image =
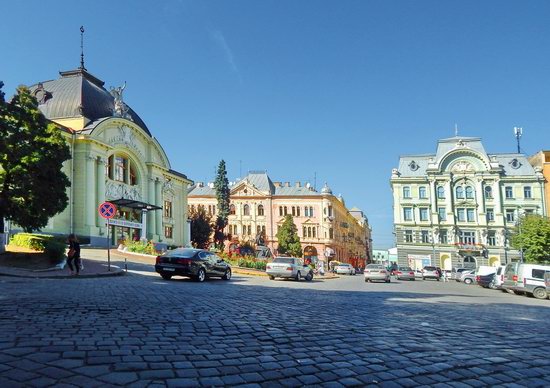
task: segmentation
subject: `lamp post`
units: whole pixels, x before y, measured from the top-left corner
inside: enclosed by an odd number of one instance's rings
[[[518,154],[521,153],[520,148],[520,138],[522,137],[522,133],[523,133],[522,127],[514,127],[514,132],[517,142],[517,152]]]

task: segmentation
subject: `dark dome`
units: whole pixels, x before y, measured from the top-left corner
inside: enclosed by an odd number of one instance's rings
[[[37,97],[39,104],[39,108],[46,117],[51,120],[67,118],[72,118],[85,117],[90,123],[106,117],[113,117],[114,105],[114,97],[103,87],[104,82],[95,77],[82,68],[64,72],[60,72],[61,78],[39,83],[30,87],[31,92]],[[128,113],[133,121],[144,130],[150,136],[152,136],[145,124],[137,114],[130,107]]]

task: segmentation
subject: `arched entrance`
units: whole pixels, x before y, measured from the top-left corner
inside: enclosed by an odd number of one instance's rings
[[[440,265],[443,270],[452,270],[452,263],[450,255],[446,254],[442,254],[440,258]]]
[[[318,255],[317,250],[314,246],[306,246],[304,249],[304,255],[303,253],[304,258],[304,262],[309,263],[317,263],[318,259]]]
[[[475,257],[471,256],[464,256],[463,259],[463,267],[466,268],[470,268],[475,269],[477,266],[477,261]]]

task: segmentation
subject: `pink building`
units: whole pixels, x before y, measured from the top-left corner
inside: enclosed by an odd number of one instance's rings
[[[362,268],[366,260],[370,260],[372,250],[371,243],[371,231],[366,217],[360,209],[347,210],[343,198],[334,196],[326,183],[320,193],[308,184],[304,185],[298,182],[292,185],[288,182],[272,182],[265,171],[252,171],[244,178],[230,185],[230,209],[229,223],[226,232],[242,241],[254,241],[258,233],[264,233],[267,245],[276,253],[277,245],[277,232],[287,214],[292,215],[302,244],[304,255],[326,261],[335,260],[351,263]],[[202,206],[212,215],[216,215],[217,202],[213,184],[198,183],[191,187],[188,196],[188,203],[191,209]]]

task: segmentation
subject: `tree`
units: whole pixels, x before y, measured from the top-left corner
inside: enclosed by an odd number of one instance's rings
[[[524,254],[524,261],[532,263],[550,263],[550,219],[537,215],[528,215],[520,218],[518,224],[514,229],[511,239],[511,243],[512,247],[518,250],[523,250]]]
[[[278,253],[283,254],[287,254],[291,256],[298,257],[302,257],[302,252],[300,240],[298,235],[296,226],[291,215],[286,215],[283,223],[281,227],[278,231],[276,236],[278,240]]]
[[[211,223],[211,218],[206,212],[204,206],[199,205],[197,210],[193,210],[190,214],[191,224],[191,240],[194,244],[195,247],[202,249],[207,249],[210,242],[210,238],[213,229]]]
[[[227,178],[226,165],[224,160],[222,159],[219,164],[214,185],[217,201],[217,216],[215,224],[215,231],[214,236],[215,244],[218,249],[223,250],[224,246],[224,241],[226,237],[223,231],[228,223],[230,200],[230,194],[229,183]]]
[[[0,232],[4,230],[4,219],[12,221],[27,231],[37,230],[45,226],[49,218],[65,209],[68,203],[66,188],[70,185],[70,181],[62,171],[62,164],[71,157],[69,147],[55,124],[49,123],[40,111],[36,100],[30,93],[28,88],[21,86],[11,101],[6,103],[1,92],[0,99],[0,167]]]

